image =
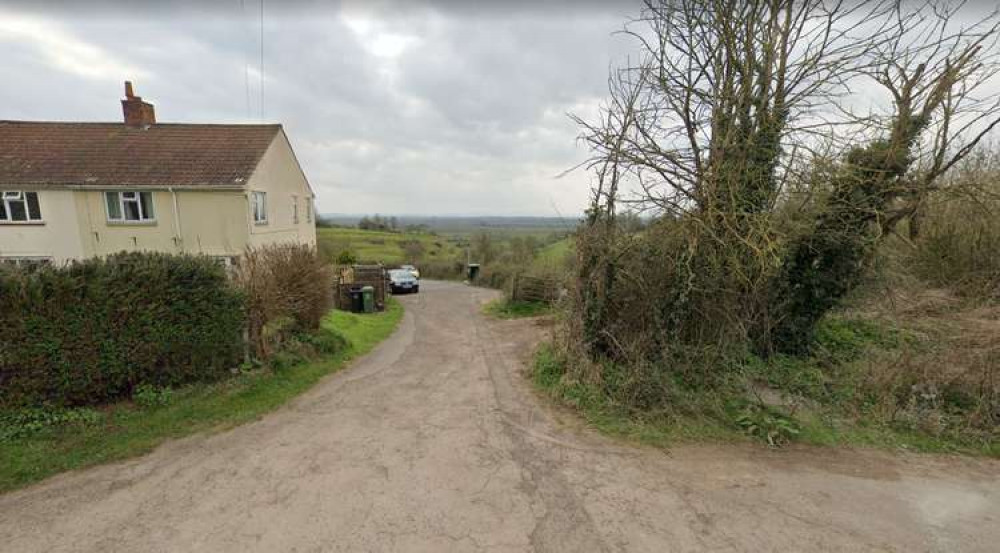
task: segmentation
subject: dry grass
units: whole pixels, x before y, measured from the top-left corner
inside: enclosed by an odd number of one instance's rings
[[[968,298],[991,301],[1000,301],[1000,212],[1000,153],[991,152],[966,164],[951,184],[950,193],[938,198],[928,206],[919,237],[910,244],[909,263],[912,273],[935,286],[949,288]]]
[[[995,440],[1000,419],[1000,306],[974,302],[946,289],[926,288],[900,291],[870,304],[866,315],[891,323],[912,338],[905,348],[876,351],[864,361],[862,386],[877,400],[876,417],[886,422],[907,424],[934,435],[954,430]]]

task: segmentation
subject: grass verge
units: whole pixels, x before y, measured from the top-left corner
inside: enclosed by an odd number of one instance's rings
[[[902,402],[898,396],[911,392],[916,371],[905,365],[902,376],[886,375],[886,366],[897,371],[902,360],[914,359],[930,344],[908,332],[865,320],[832,318],[820,329],[818,353],[806,358],[775,357],[766,361],[756,357],[730,358],[715,367],[711,385],[687,383],[673,371],[654,368],[644,375],[611,366],[591,367],[603,374],[603,384],[586,382],[570,369],[576,362],[553,344],[545,344],[536,352],[532,374],[535,387],[559,403],[574,408],[595,428],[610,435],[659,446],[695,441],[704,442],[760,441],[776,447],[791,442],[825,446],[857,446],[940,453],[955,453],[1000,457],[1000,442],[996,427],[970,425],[969,399],[969,394],[941,383]],[[667,398],[664,402],[639,408],[635,406],[650,389]],[[903,379],[886,387],[889,378]]]
[[[217,432],[253,420],[273,410],[312,386],[321,378],[344,367],[351,360],[368,352],[393,332],[404,312],[399,302],[390,299],[387,311],[376,315],[360,315],[338,311],[331,312],[323,322],[323,328],[341,335],[347,342],[342,349],[319,360],[273,370],[259,370],[237,375],[219,383],[195,385],[172,391],[167,405],[153,405],[143,408],[132,402],[124,402],[107,406],[80,420],[34,432],[27,436],[10,438],[0,444],[0,491],[7,491],[33,483],[58,473],[144,454],[166,441],[200,432]]]
[[[539,302],[511,301],[505,298],[491,301],[484,306],[483,311],[486,315],[501,319],[513,319],[539,316],[548,314],[552,312],[552,306],[548,304]]]
[[[551,344],[543,344],[535,353],[532,374],[533,383],[538,390],[558,403],[574,409],[592,426],[605,434],[660,447],[688,441],[748,441],[747,437],[729,425],[721,424],[713,418],[669,413],[664,411],[640,413],[631,411],[620,405],[597,387],[569,377],[566,372],[568,359]]]

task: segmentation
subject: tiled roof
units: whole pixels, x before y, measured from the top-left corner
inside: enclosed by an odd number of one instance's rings
[[[276,125],[155,124],[147,128],[130,127],[120,123],[77,123],[0,121],[0,185],[28,184],[162,186],[229,186],[245,184],[281,126]]]

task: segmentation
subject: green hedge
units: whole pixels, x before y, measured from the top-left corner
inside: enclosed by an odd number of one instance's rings
[[[239,363],[243,349],[244,309],[242,295],[228,282],[223,269],[208,258],[150,253],[122,253],[102,259],[96,258],[58,268],[44,268],[30,272],[8,269],[0,270],[0,407],[52,404],[69,406],[104,403],[130,395],[139,385],[174,386],[193,381],[218,379]]]

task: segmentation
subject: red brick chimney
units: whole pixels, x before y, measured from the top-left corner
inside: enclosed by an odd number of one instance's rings
[[[133,94],[132,82],[125,80],[125,94],[126,98],[122,101],[122,105],[124,116],[124,121],[127,126],[140,127],[147,127],[155,124],[155,114],[153,105],[143,101],[141,97]]]

